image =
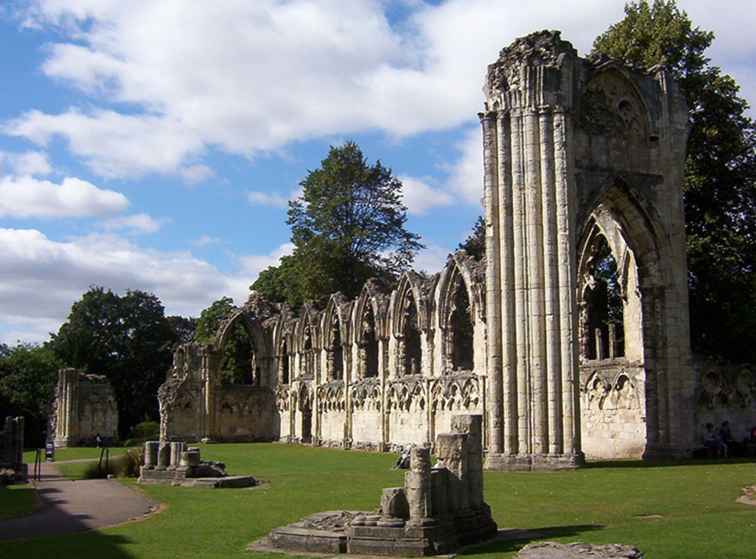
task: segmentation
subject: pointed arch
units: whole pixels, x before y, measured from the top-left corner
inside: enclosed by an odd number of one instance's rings
[[[383,302],[385,298],[385,294],[375,279],[367,281],[353,307],[352,316],[352,342],[356,346],[357,360],[356,367],[358,379],[373,377],[378,377],[382,369],[379,357],[379,340],[385,339],[385,306]]]
[[[344,380],[347,368],[348,353],[344,348],[348,347],[349,333],[349,316],[350,304],[341,293],[332,294],[322,315],[321,330],[323,334],[323,348],[326,353],[326,381]]]

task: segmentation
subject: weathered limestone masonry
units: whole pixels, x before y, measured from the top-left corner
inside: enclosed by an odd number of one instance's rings
[[[497,526],[483,497],[482,415],[453,415],[451,432],[437,435],[435,447],[439,462],[431,467],[430,447],[412,447],[410,471],[406,473],[404,486],[383,489],[379,510],[372,512],[332,511],[310,516],[294,524],[273,530],[268,537],[252,546],[254,550],[276,549],[294,552],[341,553],[377,555],[424,556],[451,552],[463,545],[484,541],[497,533]]]
[[[6,417],[3,428],[0,432],[0,484],[18,481],[26,481],[28,472],[27,465],[23,461],[24,437],[24,417]]]
[[[98,433],[105,441],[118,439],[118,410],[115,395],[109,382],[105,376],[86,374],[76,369],[65,368],[59,370],[55,398],[50,419],[50,434],[54,437],[55,447],[61,447],[93,444]]]
[[[257,485],[257,480],[252,476],[247,475],[237,476],[227,476],[225,469],[225,464],[218,462],[205,462],[200,460],[200,448],[187,447],[183,441],[168,442],[152,441],[146,441],[144,448],[144,464],[140,469],[140,475],[138,482],[144,484],[163,484],[195,487],[232,488],[251,487]]]
[[[427,278],[407,272],[390,292],[374,281],[368,281],[358,299],[350,301],[339,294],[333,295],[323,311],[306,305],[297,317],[285,306],[270,305],[256,294],[220,326],[213,345],[185,344],[176,351],[167,382],[160,388],[161,436],[166,440],[284,440],[331,446],[382,449],[411,444],[431,444],[437,432],[449,431],[453,412],[483,413],[483,396],[485,392],[485,336],[482,265],[461,251],[449,257],[445,271]],[[247,384],[223,384],[222,379],[224,348],[232,341],[231,332],[241,326],[252,350],[244,357],[253,376]]]
[[[693,367],[690,360],[684,227],[681,187],[687,132],[687,109],[679,90],[662,66],[643,71],[606,59],[584,59],[555,32],[544,31],[516,40],[488,70],[482,115],[487,257],[480,263],[462,251],[449,256],[443,271],[427,278],[409,271],[390,290],[371,279],[354,301],[334,293],[322,310],[306,304],[296,316],[287,306],[270,304],[256,293],[222,323],[212,344],[185,344],[175,352],[174,365],[159,392],[162,440],[277,440],[354,448],[388,449],[402,445],[436,445],[436,433],[449,432],[454,413],[482,414],[486,467],[494,469],[572,468],[588,458],[679,456],[700,445],[695,416],[726,419],[708,411],[707,394],[725,395],[731,385],[746,381],[728,381],[712,389],[712,376]],[[751,383],[748,403],[736,425],[756,422],[752,404],[756,389]]]
[[[687,111],[683,97],[662,66],[643,72],[606,59],[584,59],[556,32],[544,31],[516,40],[487,71],[485,110],[480,115],[483,133],[486,222],[486,297],[488,345],[488,468],[572,467],[583,460],[582,448],[596,455],[680,455],[691,449],[694,384],[690,368],[685,248],[681,184],[687,134]],[[594,379],[611,379],[612,385],[634,391],[627,406],[632,413],[580,415],[581,387],[588,396]],[[615,264],[623,318],[607,328],[598,318],[596,265],[598,257]],[[624,332],[624,340],[615,340],[618,330]]]

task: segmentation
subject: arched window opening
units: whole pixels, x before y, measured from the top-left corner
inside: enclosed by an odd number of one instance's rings
[[[460,275],[457,275],[452,299],[448,325],[450,340],[452,369],[456,371],[471,371],[474,367],[474,345],[473,336],[474,330],[468,293],[465,285]]]
[[[283,384],[289,384],[289,378],[290,374],[289,369],[289,362],[288,347],[285,339],[281,345],[281,350],[279,358],[279,365],[280,369],[279,374],[280,382]]]
[[[378,361],[378,344],[376,332],[375,319],[371,305],[368,303],[363,314],[362,323],[362,334],[359,343],[359,355],[360,361],[359,366],[362,378],[377,377],[379,372]]]
[[[231,327],[221,348],[221,356],[220,377],[222,384],[244,384],[249,385],[256,384],[260,373],[257,361],[254,343],[251,334],[241,321],[237,320]]]
[[[584,294],[583,306],[584,358],[591,360],[611,359],[624,356],[624,337],[623,302],[619,280],[617,264],[603,235],[597,235],[596,246],[588,267],[589,274],[588,281]]]
[[[304,364],[303,369],[303,375],[305,378],[312,379],[315,372],[314,353],[313,348],[312,333],[309,325],[307,325],[304,332],[303,355]]]
[[[416,375],[422,373],[422,360],[421,337],[418,325],[418,317],[417,308],[413,297],[408,296],[405,302],[403,316],[403,329],[402,333],[403,345],[404,375]]]
[[[330,326],[331,330],[330,334],[331,344],[328,352],[329,366],[329,380],[343,380],[344,376],[344,368],[343,349],[341,337],[339,320],[334,312]]]

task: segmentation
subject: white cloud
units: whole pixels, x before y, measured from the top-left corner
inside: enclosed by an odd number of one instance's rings
[[[459,153],[459,158],[449,169],[449,174],[446,180],[448,190],[457,194],[465,201],[471,204],[481,204],[483,193],[483,151],[480,125],[475,124],[463,134],[462,139],[457,143],[456,148]]]
[[[429,242],[426,247],[418,252],[414,260],[413,267],[417,272],[435,273],[441,271],[447,260],[448,256],[452,251],[451,249],[437,245]]]
[[[377,129],[399,136],[423,131],[445,129],[473,120],[482,103],[481,87],[486,67],[513,38],[542,28],[557,28],[584,53],[588,51],[594,38],[622,16],[624,1],[563,0],[557,9],[548,1],[451,0],[438,4],[410,2],[406,21],[389,23],[385,13],[387,3],[379,0],[323,1],[187,2],[180,0],[150,1],[37,0],[26,16],[40,28],[55,26],[60,40],[51,46],[42,70],[49,76],[83,90],[94,102],[121,102],[135,108],[127,114],[104,109],[71,109],[55,115],[31,110],[6,126],[6,132],[44,144],[52,135],[66,138],[72,150],[103,176],[124,176],[155,172],[205,175],[186,162],[201,157],[209,146],[243,155],[277,149],[291,141]],[[754,92],[750,69],[756,50],[756,36],[741,33],[748,23],[756,24],[756,10],[750,0],[730,0],[727,10],[714,8],[709,0],[680,1],[698,24],[718,32],[714,62],[731,69],[747,84],[749,97]]]
[[[28,176],[6,176],[0,178],[0,216],[15,218],[43,218],[100,216],[114,213],[124,210],[128,205],[128,201],[124,195],[114,191],[101,189],[86,181],[76,178],[67,177],[59,184],[46,180],[41,180]]]
[[[222,241],[219,237],[215,237],[205,234],[196,239],[197,240],[192,241],[192,245],[201,248],[220,243]]]
[[[440,188],[435,188],[431,186],[423,180],[417,178],[406,176],[399,177],[403,184],[403,197],[409,213],[419,215],[424,215],[429,210],[435,207],[446,206],[450,205],[453,201],[452,196]]]
[[[163,219],[156,220],[146,213],[139,213],[110,219],[103,222],[103,228],[107,231],[124,231],[135,234],[145,234],[154,233],[160,230],[167,220]]]
[[[274,193],[268,193],[260,191],[249,191],[247,194],[247,199],[251,205],[258,205],[279,208],[286,208],[290,198]]]
[[[267,255],[253,255],[245,256],[240,258],[241,267],[244,273],[256,279],[260,272],[272,265],[274,265],[279,261],[281,257],[293,254],[294,246],[292,243],[284,243]]]
[[[45,153],[36,151],[28,151],[22,153],[0,152],[0,162],[4,162],[11,174],[18,176],[43,176],[48,175],[53,171]]]
[[[0,314],[3,318],[0,339],[13,342],[19,339],[38,342],[50,331],[55,331],[68,314],[71,305],[92,285],[101,285],[119,292],[129,289],[142,289],[156,294],[165,305],[167,314],[195,316],[213,301],[223,296],[232,296],[238,305],[246,301],[249,286],[261,269],[273,263],[290,249],[286,244],[266,255],[241,257],[239,269],[232,273],[225,273],[188,252],[169,252],[146,249],[113,234],[93,235],[63,241],[54,241],[35,229],[0,229]]]
[[[203,182],[214,176],[214,171],[206,165],[196,164],[182,168],[180,172],[183,177],[188,183],[193,184]]]

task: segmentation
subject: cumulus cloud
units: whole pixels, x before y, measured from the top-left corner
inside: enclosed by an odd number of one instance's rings
[[[22,153],[0,152],[0,163],[4,163],[4,165],[11,174],[18,176],[43,176],[48,175],[53,171],[45,153],[36,151],[28,151]]]
[[[258,205],[279,208],[286,208],[290,198],[276,193],[268,193],[260,191],[249,191],[247,194],[247,199],[251,205]]]
[[[196,164],[187,166],[181,169],[180,172],[182,176],[188,183],[193,184],[203,182],[214,176],[214,172],[210,167],[200,164]]]
[[[471,204],[480,204],[483,193],[483,156],[481,131],[480,126],[476,124],[465,131],[461,139],[455,146],[459,155],[457,160],[448,170],[449,174],[446,180],[448,190],[455,193],[463,200]]]
[[[76,178],[66,178],[59,184],[46,180],[42,180],[29,176],[0,176],[0,216],[14,218],[44,218],[101,216],[122,211],[128,207],[128,201],[125,196],[118,192],[102,189],[86,181]]]
[[[201,248],[217,244],[223,241],[218,237],[211,236],[206,234],[203,234],[198,238],[192,241],[192,245]]]
[[[156,219],[145,213],[138,213],[120,217],[112,218],[103,222],[103,228],[107,231],[124,231],[134,234],[148,234],[157,232],[169,220],[163,219]]]
[[[556,10],[550,1],[454,0],[439,3],[408,3],[405,20],[389,22],[386,1],[370,0],[312,2],[308,0],[239,2],[229,3],[134,0],[129,2],[77,0],[38,0],[26,11],[27,21],[40,28],[56,27],[60,39],[52,45],[42,69],[47,75],[79,89],[92,99],[88,106],[112,102],[129,103],[130,111],[72,108],[55,115],[30,110],[5,126],[6,133],[25,137],[42,145],[52,136],[61,136],[73,151],[104,177],[172,172],[205,179],[207,170],[190,165],[210,146],[243,155],[280,148],[291,141],[377,129],[396,136],[455,127],[474,118],[481,105],[483,70],[512,39],[537,29],[557,28],[583,52],[589,51],[593,38],[622,16],[623,3],[600,0],[564,0]],[[709,0],[683,0],[679,3],[699,24],[714,30],[720,36],[713,50],[716,61],[745,81],[749,97],[756,83],[750,76],[750,63],[756,50],[756,39],[741,32],[749,22],[756,25],[756,10],[750,0],[731,0],[727,10],[713,8]]]
[[[413,267],[417,272],[434,273],[441,271],[447,260],[448,255],[453,251],[450,248],[430,243],[425,248],[420,250],[414,258]]]
[[[18,339],[38,341],[46,337],[47,332],[56,330],[68,314],[71,305],[92,285],[101,285],[119,292],[129,289],[142,289],[157,294],[166,307],[166,313],[195,316],[213,301],[223,296],[232,296],[238,305],[246,301],[249,286],[260,271],[291,250],[285,244],[266,255],[240,257],[238,270],[228,274],[188,252],[170,252],[146,249],[114,234],[99,234],[62,241],[52,240],[36,229],[0,229],[0,314],[4,328],[0,333],[0,339],[14,343]]]
[[[400,176],[399,178],[403,184],[403,199],[409,213],[417,215],[425,215],[431,208],[450,205],[453,201],[452,196],[442,189],[431,186],[424,180],[407,176]]]

